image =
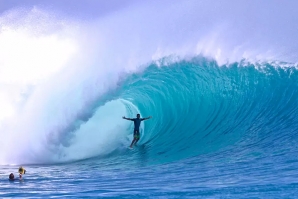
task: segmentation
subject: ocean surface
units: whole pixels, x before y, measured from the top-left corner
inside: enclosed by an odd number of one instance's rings
[[[0,198],[294,198],[298,198],[298,90],[297,39],[289,9],[284,5],[282,20],[274,14],[256,16],[247,14],[242,6],[237,12],[220,15],[226,11],[218,8],[209,12],[218,13],[218,17],[196,11],[210,9],[207,2],[188,1],[171,3],[164,1],[166,7],[155,8],[157,2],[137,3],[96,16],[85,15],[67,16],[52,8],[38,7],[13,8],[4,12],[0,16]],[[133,149],[129,148],[133,135],[133,122],[122,119],[123,115],[133,119],[138,112],[143,117],[153,116],[141,124],[141,139]],[[246,24],[239,23],[237,16],[241,19],[261,19],[255,22],[255,33],[247,33]],[[8,181],[10,172],[16,176],[20,165],[27,169],[21,180]],[[273,23],[261,23],[271,17],[278,19]],[[283,30],[275,31],[290,17]],[[253,6],[247,8],[257,13],[261,10]],[[173,23],[166,23],[170,17]],[[250,20],[247,26],[253,26]],[[278,40],[283,33],[283,39]]]

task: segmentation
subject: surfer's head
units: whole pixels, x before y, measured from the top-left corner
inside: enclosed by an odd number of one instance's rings
[[[10,181],[11,180],[14,180],[14,174],[12,172],[9,176]]]
[[[140,114],[137,114],[137,118],[140,118]]]

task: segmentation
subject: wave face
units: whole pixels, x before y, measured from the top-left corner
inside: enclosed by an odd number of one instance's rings
[[[36,143],[29,146],[25,141],[24,150],[20,151],[12,149],[11,157],[16,159],[6,159],[5,164],[13,164],[19,159],[23,161],[22,157],[26,157],[28,163],[50,163],[81,160],[94,157],[108,159],[115,161],[114,157],[119,161],[123,161],[131,155],[126,152],[132,138],[133,126],[131,122],[122,120],[121,116],[135,117],[136,113],[140,113],[144,117],[152,115],[152,119],[143,122],[141,128],[141,139],[137,148],[146,156],[146,163],[151,164],[170,162],[200,155],[208,158],[226,151],[235,151],[234,155],[240,151],[244,152],[242,158],[253,156],[254,158],[293,151],[297,141],[296,132],[298,128],[297,118],[298,72],[295,65],[283,63],[251,63],[244,60],[240,62],[220,66],[214,60],[200,56],[189,59],[180,59],[168,57],[152,63],[139,72],[123,76],[114,88],[87,104],[83,110],[75,115],[71,120],[66,117],[67,112],[62,112],[62,117],[55,115],[54,119],[48,118],[47,122],[55,126],[48,125],[48,131],[28,133],[28,137]],[[61,100],[59,89],[47,104]],[[40,112],[43,117],[53,113]],[[62,118],[70,121],[57,121],[57,117]],[[46,110],[55,110],[46,105]],[[18,132],[12,136],[19,136]],[[30,152],[30,156],[24,154]],[[8,144],[3,146],[9,148]]]
[[[298,86],[297,82],[298,72],[294,65],[286,67],[276,63],[258,63],[254,64],[243,62],[220,66],[214,61],[201,57],[188,60],[184,60],[168,64],[166,60],[150,65],[143,73],[135,74],[126,79],[121,89],[119,97],[128,100],[136,106],[144,116],[153,115],[152,121],[145,121],[145,130],[141,142],[145,147],[148,157],[157,162],[164,162],[199,155],[211,156],[217,152],[226,150],[245,151],[246,155],[266,156],[287,151],[296,150],[291,147],[297,142],[298,119],[296,117],[298,112],[297,105]]]

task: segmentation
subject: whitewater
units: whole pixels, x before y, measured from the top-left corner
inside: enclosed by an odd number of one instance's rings
[[[297,18],[294,2],[282,3],[276,0],[270,3],[254,1],[229,1],[225,3],[214,1],[146,1],[140,2],[131,0],[120,3],[93,2],[89,1],[63,5],[55,1],[12,5],[0,8],[0,198],[9,198],[158,198],[297,198],[298,186],[297,178],[298,126],[298,39]],[[136,147],[129,149],[133,134],[133,123],[122,119],[123,115],[133,119],[138,112],[143,117],[153,116],[141,124],[141,139]],[[8,181],[9,173],[16,174],[21,165],[27,170],[23,180]]]

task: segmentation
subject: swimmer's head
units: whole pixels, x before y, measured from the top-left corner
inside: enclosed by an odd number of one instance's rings
[[[26,170],[22,167],[20,167],[18,171],[20,174],[25,174]]]
[[[137,114],[137,118],[140,118],[140,114]]]
[[[11,180],[14,180],[14,174],[12,172],[9,176],[10,181]]]

